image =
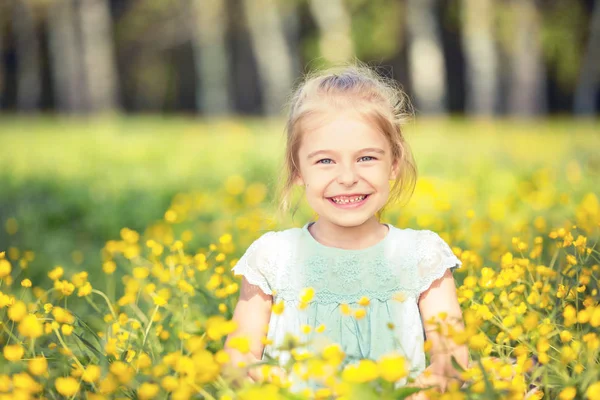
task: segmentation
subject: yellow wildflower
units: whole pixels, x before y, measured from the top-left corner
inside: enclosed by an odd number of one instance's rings
[[[20,334],[26,337],[32,338],[36,338],[40,337],[43,333],[43,326],[36,316],[32,314],[28,314],[25,318],[22,319],[18,326],[18,330]]]
[[[590,400],[600,400],[600,381],[598,381],[589,386],[587,390],[586,391],[586,397]]]
[[[85,282],[79,289],[77,294],[79,298],[80,297],[83,297],[88,295],[91,294],[92,290],[92,286],[91,286],[90,282]]]
[[[10,275],[12,269],[11,265],[9,261],[3,258],[0,258],[0,279],[5,278]]]
[[[304,303],[308,303],[313,299],[315,292],[313,288],[309,287],[303,289],[300,294],[300,301]]]
[[[137,394],[138,398],[142,400],[146,400],[154,398],[159,392],[160,391],[160,387],[156,384],[147,382],[143,382],[140,386],[137,392]]]
[[[375,379],[379,376],[379,373],[377,365],[374,361],[367,359],[362,359],[357,364],[353,364],[349,365],[344,369],[342,373],[342,377],[345,381],[353,383],[363,383],[371,381]]]
[[[48,364],[46,358],[42,356],[39,356],[32,359],[28,362],[28,366],[29,372],[33,375],[38,376],[42,375],[46,373],[48,369]]]
[[[63,268],[60,266],[58,266],[56,267],[48,273],[48,277],[49,276],[51,280],[55,281],[59,279],[63,276],[64,272]]]
[[[58,377],[55,382],[55,386],[58,392],[64,396],[71,397],[75,395],[79,390],[79,383],[75,378],[71,377]]]
[[[28,313],[27,308],[24,302],[19,300],[14,303],[8,310],[8,317],[13,321],[18,322],[22,320]]]
[[[379,375],[384,379],[390,382],[395,382],[402,378],[404,378],[408,373],[406,369],[406,362],[405,358],[399,355],[389,354],[385,355],[378,360],[378,365]]]
[[[8,345],[4,346],[3,354],[5,358],[9,361],[16,361],[20,360],[23,356],[25,351],[23,347],[22,346],[17,344],[12,344],[14,345]]]

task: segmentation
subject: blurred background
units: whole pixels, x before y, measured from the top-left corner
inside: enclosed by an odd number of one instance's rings
[[[600,0],[0,0],[0,249],[17,266],[15,277],[41,279],[57,264],[70,271],[85,270],[99,277],[107,241],[131,236],[125,228],[133,229],[148,238],[161,231],[160,241],[169,244],[183,232],[190,248],[204,248],[225,233],[232,233],[236,256],[264,230],[301,225],[313,214],[304,206],[294,218],[276,219],[277,199],[274,195],[283,154],[285,102],[293,86],[306,71],[357,58],[400,82],[416,108],[416,120],[404,127],[419,167],[420,179],[410,204],[390,209],[386,220],[402,226],[437,230],[451,243],[494,263],[511,245],[511,237],[545,235],[553,227],[577,224],[592,236],[600,216],[600,130],[597,117],[600,99]]]
[[[183,112],[205,116],[229,114],[279,115],[289,90],[302,72],[331,62],[346,61],[355,57],[380,67],[382,73],[401,82],[421,114],[509,115],[594,114],[598,108],[600,77],[600,3],[591,0],[59,0],[1,0],[0,13],[0,110],[21,112],[86,113],[113,111],[130,113]]]

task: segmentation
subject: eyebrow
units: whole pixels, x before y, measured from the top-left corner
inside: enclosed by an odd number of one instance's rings
[[[370,147],[372,148],[364,148],[356,152],[359,153],[372,152],[377,153],[382,155],[386,154],[384,150],[380,148]],[[308,154],[307,159],[309,159],[321,154],[327,154],[335,152],[331,150],[318,150]]]

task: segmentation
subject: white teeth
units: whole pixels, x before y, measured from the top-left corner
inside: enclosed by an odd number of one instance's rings
[[[362,201],[366,196],[364,195],[360,195],[362,196],[359,196],[351,198],[332,198],[333,201],[338,204],[343,204],[354,203],[360,201]]]

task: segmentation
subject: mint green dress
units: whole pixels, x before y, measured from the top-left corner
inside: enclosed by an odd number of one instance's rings
[[[233,269],[234,274],[243,275],[252,284],[257,286],[265,293],[273,296],[273,303],[284,302],[284,310],[280,315],[272,311],[267,337],[273,342],[264,348],[263,359],[267,356],[278,357],[282,364],[289,360],[290,352],[280,348],[289,332],[308,344],[306,350],[319,351],[330,343],[339,343],[346,355],[346,365],[364,358],[376,360],[385,354],[393,352],[404,356],[408,362],[409,376],[416,377],[425,369],[424,332],[418,305],[419,296],[437,279],[443,276],[446,270],[460,266],[461,262],[453,253],[447,243],[434,232],[427,230],[400,229],[388,224],[389,232],[382,241],[366,249],[351,250],[325,246],[314,239],[306,226],[266,233],[252,243]],[[298,308],[302,288],[314,288],[314,297],[305,309]],[[343,312],[345,303],[354,311],[363,308],[367,314],[358,319]],[[306,335],[301,328],[307,324],[314,329]],[[370,302],[366,307],[358,303],[365,296]],[[326,326],[322,334],[313,330],[320,325]]]

